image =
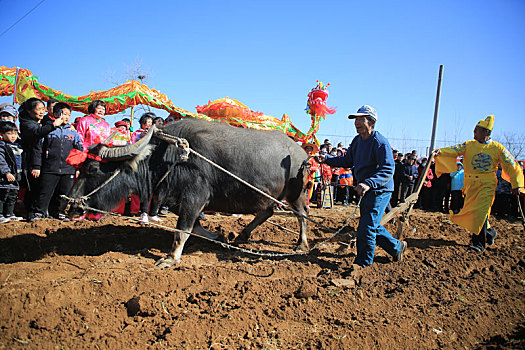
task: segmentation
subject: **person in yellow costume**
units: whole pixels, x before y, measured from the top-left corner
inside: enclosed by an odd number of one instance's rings
[[[434,151],[436,156],[436,173],[438,177],[444,173],[450,173],[456,171],[456,160],[458,156],[463,156],[464,174],[464,188],[465,200],[464,205],[458,214],[450,213],[452,221],[472,233],[472,242],[471,249],[480,252],[485,250],[485,245],[493,245],[497,232],[490,225],[488,221],[492,204],[495,197],[495,190],[497,183],[496,172],[499,162],[502,166],[502,177],[511,183],[515,196],[524,186],[524,177],[521,168],[515,159],[504,146],[490,138],[494,123],[494,116],[490,115],[485,119],[479,121],[474,130],[474,139],[451,147],[442,148]]]

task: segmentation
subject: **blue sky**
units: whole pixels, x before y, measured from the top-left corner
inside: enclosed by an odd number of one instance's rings
[[[304,110],[308,92],[318,80],[330,83],[328,105],[337,107],[337,113],[328,117],[321,124],[318,137],[348,143],[355,134],[354,124],[345,117],[365,103],[374,106],[380,115],[376,128],[390,139],[393,147],[406,151],[416,148],[423,153],[430,140],[439,65],[444,64],[444,71],[437,138],[439,147],[472,138],[474,124],[489,114],[496,114],[494,137],[507,133],[525,136],[522,114],[525,109],[525,0],[476,1],[223,1],[91,1],[87,2],[47,0],[0,38],[2,49],[0,65],[30,69],[46,85],[72,95],[84,95],[93,90],[105,90],[113,87],[112,80],[124,81],[129,68],[140,62],[148,77],[146,83],[166,94],[177,106],[195,112],[195,106],[226,96],[237,99],[253,109],[278,118],[287,113],[298,128],[307,132],[311,120]],[[39,0],[0,0],[1,33],[37,4]],[[0,102],[7,102],[12,99],[3,97]],[[159,116],[166,117],[168,113],[161,111]]]

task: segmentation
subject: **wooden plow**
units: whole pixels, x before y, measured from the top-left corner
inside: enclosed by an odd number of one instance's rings
[[[418,180],[415,191],[409,196],[405,200],[405,202],[401,203],[386,214],[383,217],[380,223],[383,226],[393,219],[398,218],[397,223],[396,233],[394,235],[396,238],[402,240],[403,238],[403,231],[408,220],[410,213],[418,199],[420,192],[431,165],[434,157],[434,153],[431,153],[428,159],[427,164],[422,174]]]

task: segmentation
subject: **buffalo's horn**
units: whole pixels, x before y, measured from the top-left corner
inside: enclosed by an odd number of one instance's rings
[[[103,160],[110,161],[117,161],[129,159],[139,154],[149,142],[152,136],[156,130],[156,126],[152,125],[146,134],[140,140],[133,144],[125,146],[105,147],[101,149],[99,155]]]

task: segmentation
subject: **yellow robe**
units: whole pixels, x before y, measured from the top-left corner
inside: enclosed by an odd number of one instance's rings
[[[436,173],[438,177],[443,173],[450,173],[457,170],[456,160],[457,156],[463,156],[464,176],[464,189],[465,199],[464,206],[458,214],[451,213],[451,220],[473,234],[478,234],[483,226],[485,221],[489,217],[492,204],[495,197],[495,190],[497,183],[496,172],[498,163],[502,165],[502,178],[510,182],[513,188],[524,187],[524,177],[521,167],[511,154],[499,143],[494,141],[484,144],[475,140],[471,140],[454,146],[440,149],[440,152],[436,158]]]

